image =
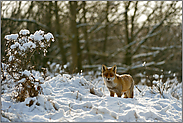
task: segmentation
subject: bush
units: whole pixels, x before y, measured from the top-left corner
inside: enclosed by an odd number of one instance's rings
[[[37,80],[31,72],[34,68],[35,67],[29,64],[31,59],[35,52],[44,52],[44,56],[45,56],[47,52],[47,48],[50,47],[51,41],[54,41],[54,36],[50,33],[44,34],[44,31],[39,30],[34,33],[35,34],[30,34],[30,30],[21,30],[18,34],[5,35],[7,49],[5,51],[6,56],[3,59],[1,65],[1,72],[2,72],[1,76],[2,82],[1,80],[2,87],[15,88],[14,99],[15,97],[16,101],[20,101],[20,102],[24,101],[26,97],[34,97],[41,93],[42,89],[40,85],[42,83],[38,78]],[[14,82],[14,84],[11,83]]]

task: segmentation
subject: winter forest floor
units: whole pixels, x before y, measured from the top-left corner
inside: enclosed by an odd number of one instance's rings
[[[168,90],[163,92],[164,98],[163,98],[154,86],[153,90],[149,87],[144,85],[137,85],[137,87],[143,92],[139,92],[135,86],[134,91],[134,99],[128,98],[129,99],[124,98],[112,97],[109,96],[109,92],[104,84],[101,76],[93,77],[92,72],[87,75],[79,74],[75,75],[63,74],[59,74],[55,75],[51,74],[44,80],[44,84],[41,85],[43,89],[43,93],[33,98],[29,97],[23,102],[16,102],[11,98],[12,90],[5,89],[3,94],[1,94],[1,102],[2,106],[1,111],[1,122],[182,122],[182,98],[178,99],[174,98],[170,93],[174,90]],[[177,89],[176,93],[182,96],[182,83],[177,85]],[[37,71],[33,71],[34,77],[41,79],[41,73]],[[172,80],[167,80],[167,83],[174,82],[176,83],[176,78]],[[92,95],[91,90],[94,90]]]

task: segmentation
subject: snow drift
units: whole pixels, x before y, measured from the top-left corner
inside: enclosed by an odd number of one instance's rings
[[[10,92],[5,94],[1,94],[2,108],[2,114],[1,121],[28,122],[168,122],[182,122],[182,102],[172,97],[167,94],[166,98],[162,98],[159,93],[154,90],[150,90],[148,86],[137,86],[144,91],[141,94],[135,87],[134,94],[134,99],[130,99],[114,97],[110,97],[107,89],[103,83],[103,81],[101,77],[96,78],[91,81],[85,76],[79,74],[74,76],[67,74],[59,74],[55,77],[49,76],[46,80],[42,86],[43,90],[43,94],[33,98],[26,98],[25,102],[16,103],[12,101]],[[36,77],[40,77],[40,73],[35,71],[33,73]]]

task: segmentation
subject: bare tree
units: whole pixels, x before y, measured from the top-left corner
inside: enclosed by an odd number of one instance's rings
[[[48,50],[47,62],[49,60],[56,63],[65,64],[68,62],[73,63],[70,67],[70,72],[79,72],[82,68],[87,71],[87,68],[94,68],[96,71],[101,64],[105,64],[111,66],[111,64],[117,64],[119,67],[118,71],[122,73],[129,73],[133,75],[145,71],[150,75],[154,74],[156,72],[163,70],[175,72],[180,71],[181,62],[181,40],[181,18],[182,12],[181,14],[182,5],[179,5],[180,1],[173,1],[169,2],[165,1],[94,1],[70,2],[62,1],[55,2],[49,1],[41,2],[43,1],[30,1],[26,2],[16,1],[12,1],[8,2],[2,1],[1,21],[2,21],[1,27],[2,29],[1,35],[2,55],[6,47],[4,44],[4,35],[16,32],[23,28],[28,28],[32,33],[40,29],[52,32],[56,40],[56,41]],[[35,56],[33,59],[32,64],[38,64],[38,68],[42,63],[42,57],[38,57],[35,52]],[[145,67],[141,64],[145,62]],[[174,67],[177,63],[179,67]],[[24,9],[25,4],[27,8]]]
[[[85,26],[83,28],[84,37],[85,43],[85,48],[87,52],[87,56],[88,64],[91,65],[92,64],[91,61],[90,51],[89,42],[87,28],[87,22],[88,24],[86,16],[87,11],[86,6],[86,1],[82,1],[83,11],[83,17]]]
[[[105,54],[107,46],[108,34],[108,27],[109,21],[108,17],[109,13],[109,8],[110,4],[108,0],[106,3],[106,10],[105,19],[106,23],[105,28],[105,32],[104,36],[105,35],[104,40],[103,44],[104,42],[103,47],[103,51]],[[103,63],[106,64],[107,60],[106,62],[106,58],[104,55],[103,59]]]
[[[66,52],[66,51],[63,44],[64,44],[62,38],[61,33],[62,35],[61,31],[62,25],[61,27],[59,15],[58,13],[59,11],[58,3],[59,2],[55,1],[55,18],[56,16],[55,23],[56,31],[59,36],[58,39],[59,44],[60,52],[62,56],[62,64],[66,64],[67,63]]]
[[[70,22],[71,38],[71,44],[72,48],[71,46],[72,52],[72,69],[74,72],[78,72],[82,70],[82,62],[81,55],[82,57],[80,46],[79,39],[78,28],[77,30],[76,16],[78,11],[77,8],[77,2],[75,1],[69,1],[70,9],[70,14],[71,14],[70,18]]]

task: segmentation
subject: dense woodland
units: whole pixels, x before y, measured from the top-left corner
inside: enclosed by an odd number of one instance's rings
[[[44,30],[46,33],[51,32],[55,38],[55,42],[51,44],[45,57],[44,57],[43,53],[36,52],[30,63],[32,65],[34,65],[36,70],[42,70],[41,67],[49,67],[48,62],[59,64],[63,66],[67,63],[68,67],[63,69],[70,74],[79,72],[82,70],[84,72],[93,70],[94,71],[101,71],[101,65],[104,64],[108,66],[113,66],[115,63],[118,67],[118,73],[129,73],[134,77],[136,84],[139,82],[139,73],[143,74],[147,81],[145,84],[152,85],[153,75],[155,74],[164,75],[163,82],[169,77],[177,76],[179,81],[182,82],[182,2],[178,1],[116,1],[43,1],[1,1],[1,62],[6,56],[5,52],[6,48],[6,40],[4,39],[5,35],[16,33],[23,29],[28,29],[32,33],[38,30]]]

